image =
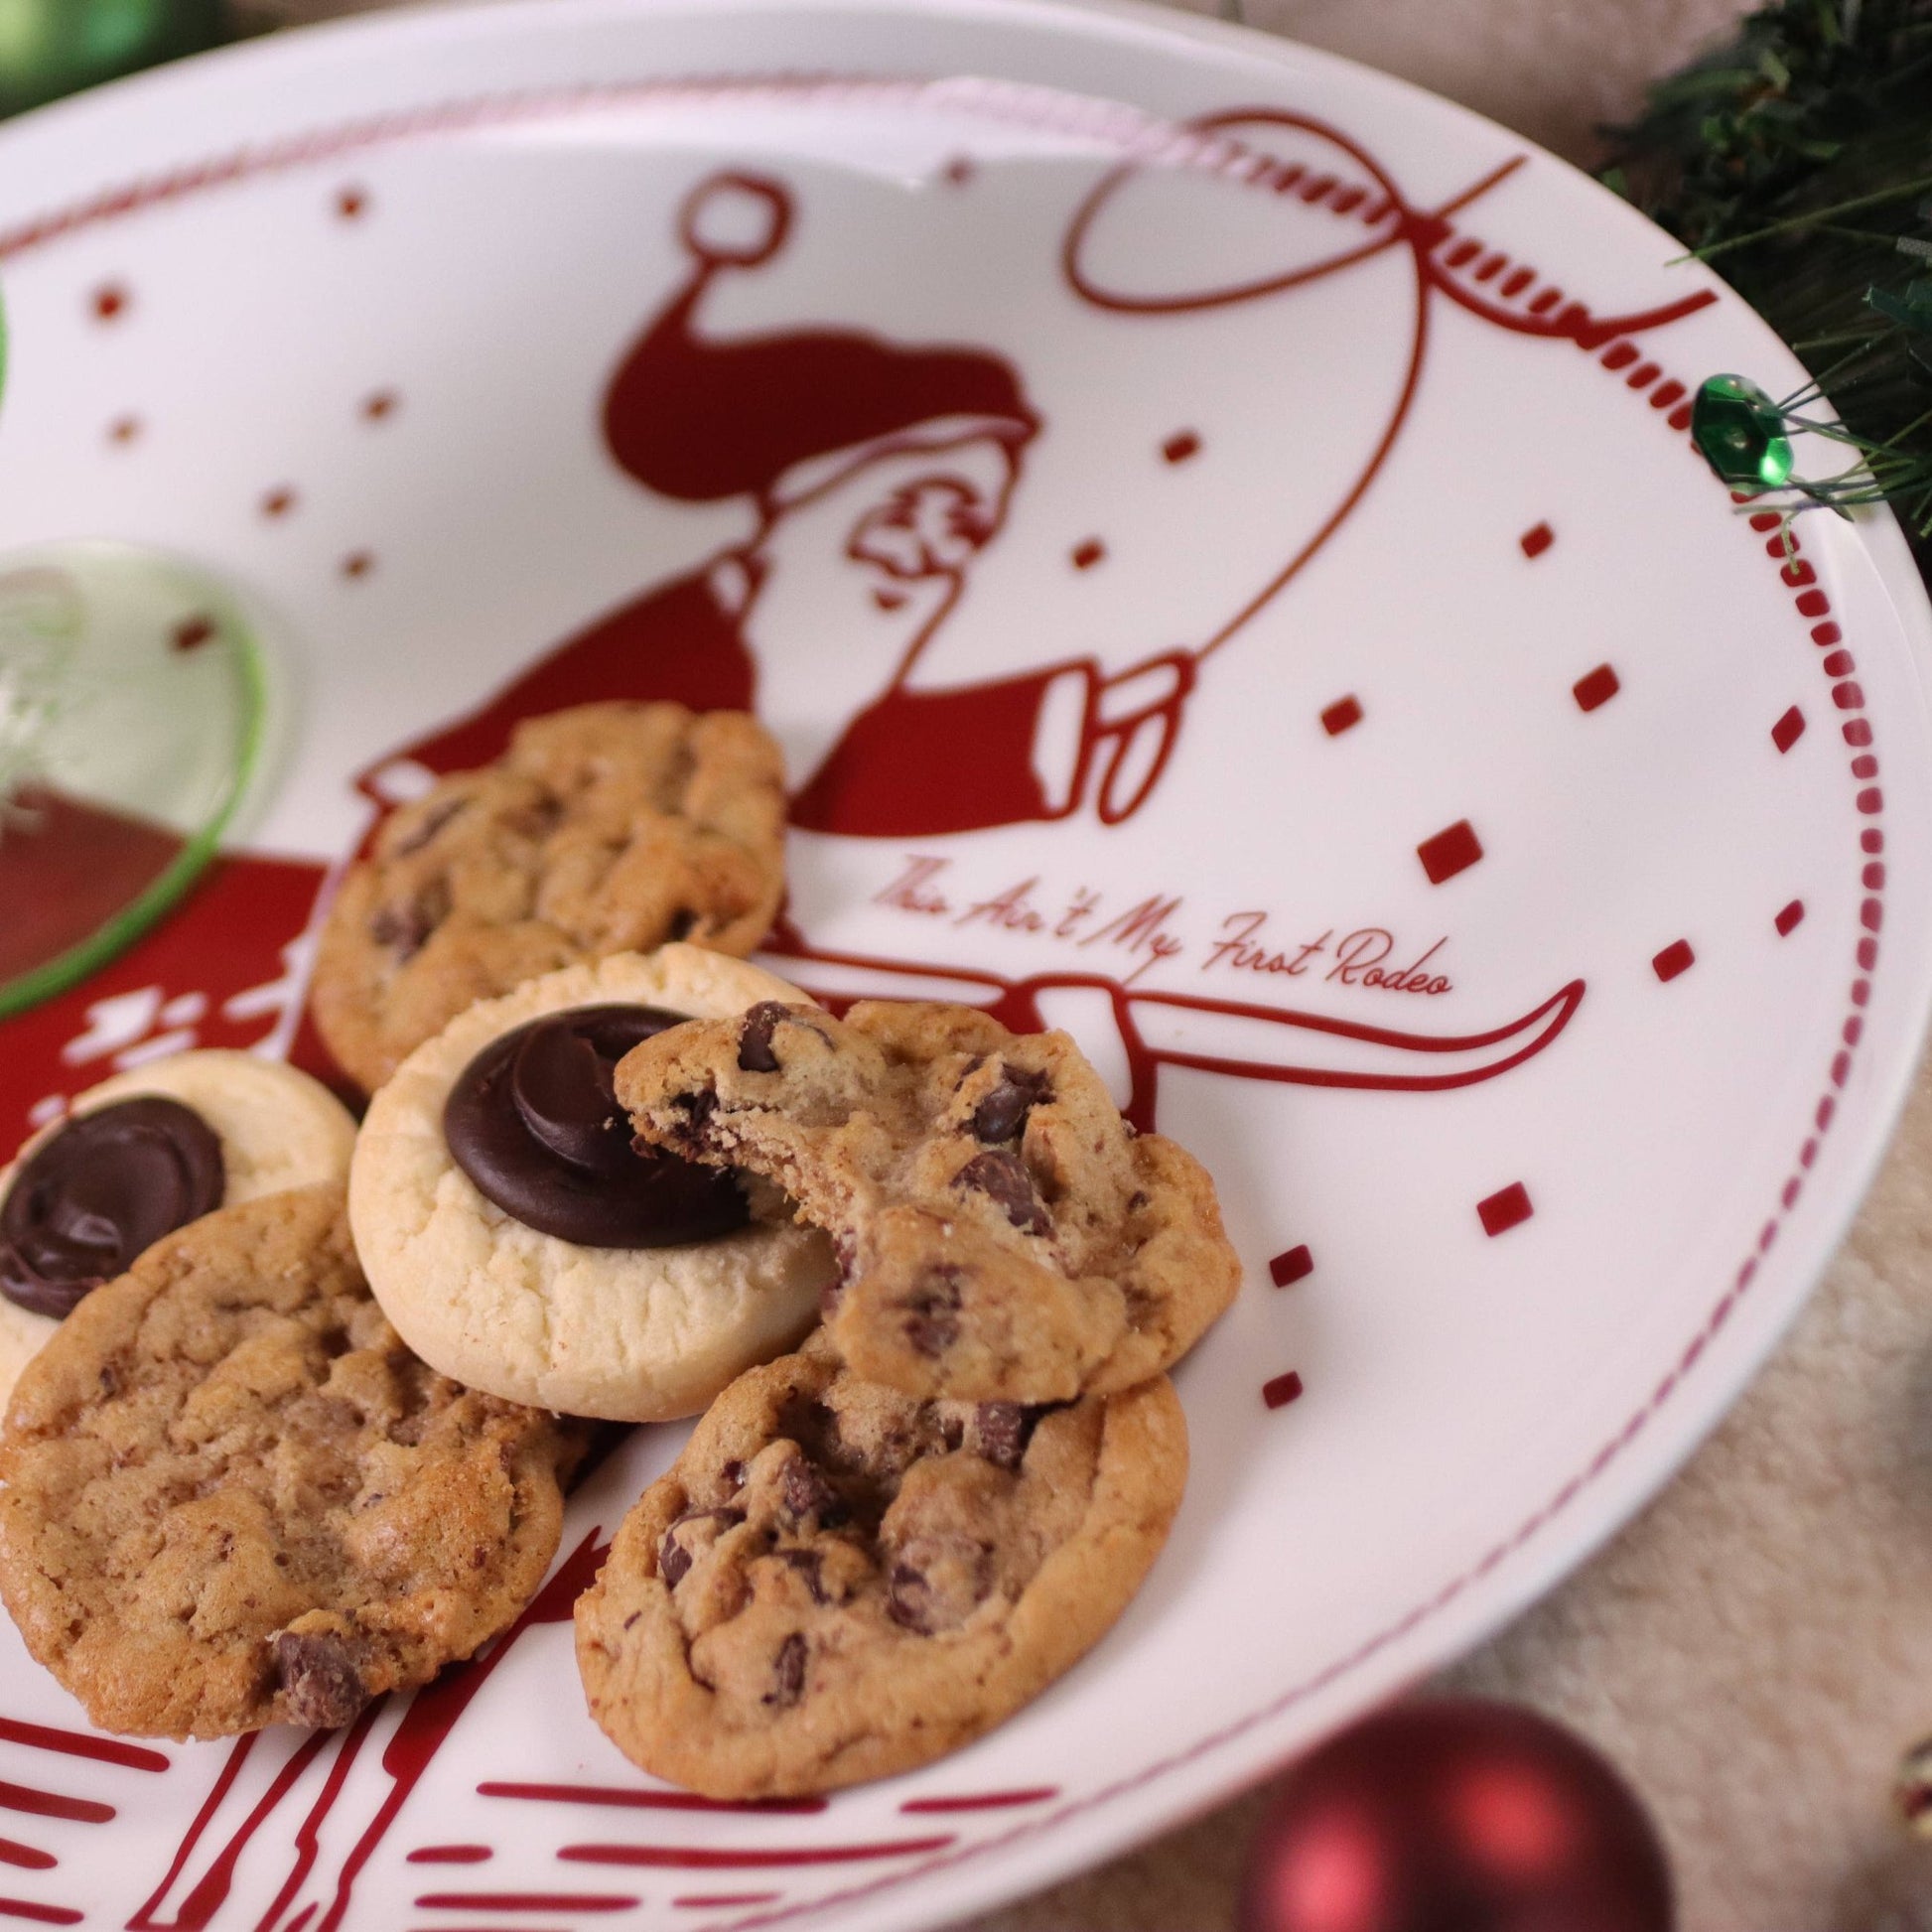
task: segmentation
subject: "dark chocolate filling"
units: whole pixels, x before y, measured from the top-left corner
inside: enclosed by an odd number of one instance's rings
[[[94,1288],[126,1271],[152,1242],[221,1205],[226,1175],[219,1139],[200,1115],[176,1100],[148,1095],[111,1105],[67,1122],[22,1164],[0,1209],[0,1294],[35,1312],[62,1319]]]
[[[584,1247],[644,1248],[692,1243],[731,1233],[749,1221],[748,1206],[734,1172],[700,1166],[637,1144],[613,1088],[616,1063],[639,1041],[683,1022],[688,1017],[644,1006],[603,1005],[546,1015],[490,1041],[459,1076],[444,1107],[443,1130],[453,1159],[484,1196],[524,1225]]]

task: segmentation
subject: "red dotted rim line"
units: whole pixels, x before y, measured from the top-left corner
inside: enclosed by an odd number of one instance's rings
[[[315,165],[378,145],[545,116],[579,113],[637,99],[774,96],[832,101],[861,97],[924,109],[952,105],[1108,138],[1108,119],[1074,96],[1022,84],[800,75],[602,84],[431,105],[251,148],[140,181],[0,233],[0,261],[88,226],[251,176]],[[1054,1811],[866,1883],[733,1922],[743,1932],[878,1893],[1045,1831],[1189,1765],[1339,1681],[1434,1617],[1533,1539],[1623,1451],[1674,1393],[1733,1311],[1799,1194],[1848,1077],[1876,959],[1882,872],[1867,871],[1851,1013],[1809,1135],[1772,1217],[1707,1320],[1648,1399],[1578,1474],[1470,1567],[1394,1622],[1257,1710],[1161,1760]],[[1394,206],[1362,185],[1326,175],[1308,180],[1296,165],[1250,151],[1232,171],[1251,182],[1375,225]],[[1689,389],[1644,360],[1624,379],[1679,433],[1690,427]],[[1828,601],[1812,580],[1810,565],[1771,544],[1802,618],[1817,619],[1814,641],[1838,642]],[[1485,284],[1509,265],[1509,257],[1445,224],[1441,248],[1445,267],[1474,266],[1472,279]],[[1557,308],[1563,294],[1518,263],[1494,292],[1535,317]],[[1871,742],[1861,689],[1847,679],[1833,689],[1851,743],[1864,748]],[[1621,337],[1596,355],[1600,366],[1616,374],[1642,357],[1637,345]],[[1114,127],[1124,139],[1146,140],[1149,130],[1173,126],[1118,107]],[[1203,136],[1188,157],[1217,168],[1229,166],[1240,146],[1224,136],[1211,152]],[[1862,816],[1879,817],[1882,797],[1874,784],[1858,794]],[[1882,833],[1873,825],[1861,838],[1866,852],[1882,852]],[[1856,776],[1876,775],[1876,757],[1866,757]]]

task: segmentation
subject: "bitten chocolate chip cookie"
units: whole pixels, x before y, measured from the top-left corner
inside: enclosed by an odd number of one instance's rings
[[[561,711],[520,724],[504,757],[489,767],[449,775],[383,825],[370,856],[348,871],[321,937],[313,994],[316,1023],[343,1069],[372,1093],[407,1054],[478,999],[500,996],[527,979],[580,960],[685,939],[742,956],[761,939],[781,897],[784,795],[781,756],[771,738],[746,713],[695,714],[675,704],[607,703]]]
[[[466,1390],[431,1371],[406,1349],[369,1295],[351,1251],[339,1184],[274,1194],[204,1218],[150,1248],[130,1272],[88,1296],[21,1376],[0,1440],[0,1590],[29,1648],[107,1729],[179,1737],[218,1735],[283,1722],[318,1727],[344,1725],[377,1694],[421,1684],[506,1626],[537,1587],[560,1536],[561,1482],[581,1452],[580,1437],[552,1417]]]
[[[698,1161],[734,1166],[772,1178],[836,1244],[845,1281],[828,1308],[826,1324],[855,1373],[915,1395],[1034,1403],[1124,1389],[1168,1368],[1232,1301],[1240,1276],[1207,1173],[1179,1147],[1157,1135],[1136,1136],[1066,1035],[1016,1035],[974,1009],[865,1002],[840,1023],[815,1010],[761,1004],[740,1020],[683,1027],[641,1043],[620,1063],[615,1090],[643,1138]]]
[[[793,1346],[815,1319],[821,1291],[837,1278],[827,1237],[800,1223],[768,1182],[752,1201],[735,1177],[646,1149],[640,1157],[610,1086],[612,1063],[644,1033],[691,1016],[735,1016],[759,1001],[805,997],[754,964],[696,947],[676,944],[565,968],[469,1010],[411,1055],[373,1099],[354,1151],[348,1205],[357,1250],[382,1308],[424,1359],[475,1388],[575,1415],[649,1422],[697,1412],[745,1368]]]
[[[202,1214],[280,1190],[345,1176],[355,1133],[353,1118],[328,1088],[293,1067],[242,1052],[207,1049],[182,1053],[113,1076],[75,1097],[66,1118],[35,1135],[0,1176],[0,1405],[24,1366],[87,1293],[125,1270],[156,1239]]]
[[[605,1570],[576,1607],[578,1658],[593,1718],[645,1770],[718,1799],[809,1794],[900,1771],[957,1747],[995,1725],[1070,1667],[1114,1622],[1158,1556],[1181,1497],[1187,1457],[1183,1413],[1166,1377],[1114,1396],[1043,1409],[918,1401],[856,1379],[821,1333],[800,1352],[746,1374],[714,1404],[672,1469],[647,1490],[621,1527]]]

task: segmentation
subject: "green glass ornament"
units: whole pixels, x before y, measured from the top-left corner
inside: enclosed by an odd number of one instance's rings
[[[0,114],[10,114],[155,63],[210,47],[224,37],[224,0],[0,0]]]
[[[1719,479],[1732,485],[1774,490],[1790,481],[1795,460],[1783,413],[1764,390],[1739,375],[1722,374],[1709,377],[1701,386],[1693,408],[1691,437]]]

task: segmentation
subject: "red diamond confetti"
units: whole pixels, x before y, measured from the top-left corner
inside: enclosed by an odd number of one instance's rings
[[[1513,1182],[1477,1203],[1477,1212],[1486,1235],[1495,1237],[1519,1225],[1531,1217],[1534,1210],[1526,1187],[1520,1182]]]
[[[1298,1372],[1290,1371],[1263,1383],[1262,1392],[1264,1401],[1270,1409],[1280,1408],[1297,1400],[1304,1392],[1303,1381]]]
[[[1310,1248],[1304,1243],[1275,1256],[1269,1263],[1271,1280],[1277,1288],[1285,1288],[1305,1278],[1312,1272],[1313,1264]]]
[[[1420,844],[1416,851],[1431,884],[1441,884],[1476,863],[1484,856],[1482,847],[1468,820],[1459,820]]]
[[[1573,686],[1573,694],[1578,705],[1586,713],[1593,711],[1615,696],[1620,688],[1620,682],[1613,668],[1605,663],[1587,673]]]
[[[1695,960],[1695,954],[1688,941],[1680,938],[1655,954],[1651,963],[1658,979],[1665,982],[1672,980],[1688,970]]]

